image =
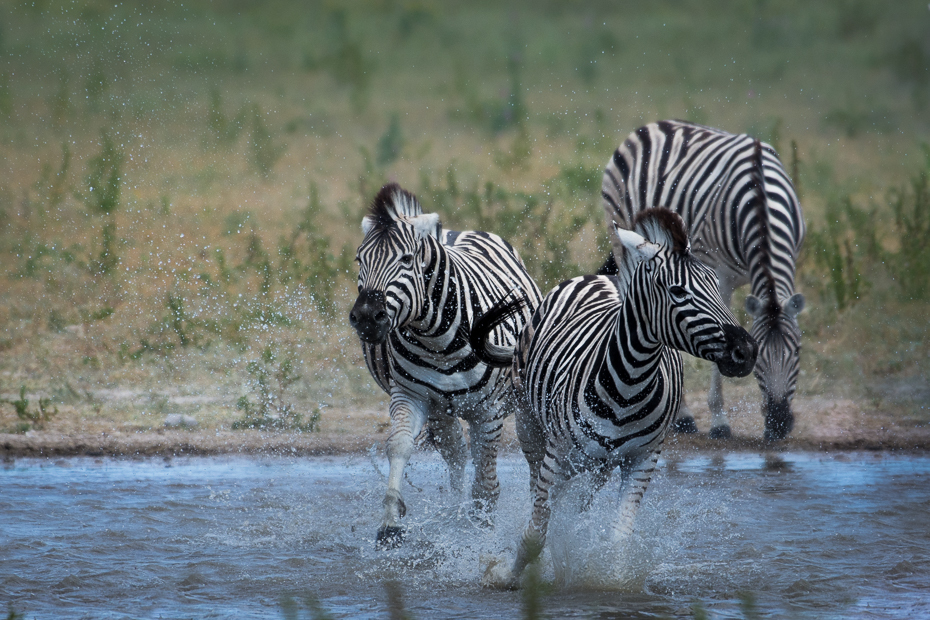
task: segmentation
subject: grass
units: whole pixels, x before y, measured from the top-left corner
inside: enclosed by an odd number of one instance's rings
[[[0,430],[22,424],[14,404],[21,389],[60,411],[44,423],[49,431],[99,426],[143,431],[158,426],[158,400],[183,395],[209,395],[207,403],[181,406],[205,427],[227,428],[271,397],[304,417],[360,407],[383,407],[384,398],[368,378],[356,339],[344,319],[355,295],[353,259],[362,213],[382,182],[396,180],[412,191],[450,227],[493,230],[515,243],[542,288],[599,266],[607,250],[599,200],[600,171],[619,142],[641,123],[674,116],[760,136],[776,145],[801,192],[811,234],[799,270],[799,287],[808,297],[800,394],[847,394],[892,406],[926,424],[925,400],[895,401],[887,386],[927,380],[927,164],[921,145],[929,141],[926,27],[930,16],[924,5],[895,4],[877,12],[868,2],[736,2],[724,13],[699,0],[626,6],[467,2],[452,8],[430,2],[315,4],[278,0],[260,8],[230,2],[126,3],[47,2],[1,4],[0,32],[0,390]],[[301,367],[285,389],[269,379],[284,358]],[[122,389],[152,398],[108,402],[101,394]],[[255,366],[268,350],[278,357],[263,370]]]

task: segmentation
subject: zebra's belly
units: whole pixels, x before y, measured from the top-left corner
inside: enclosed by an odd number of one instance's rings
[[[491,369],[475,361],[469,362],[469,355],[459,353],[446,356],[421,357],[396,351],[389,346],[371,346],[364,348],[370,371],[380,386],[389,394],[393,387],[399,387],[409,394],[430,405],[433,410],[453,409],[459,418],[480,417],[488,404],[504,398],[510,385],[507,373],[499,369]],[[458,365],[462,370],[455,370]]]
[[[483,411],[488,402],[499,399],[507,387],[505,374],[499,370],[488,371],[486,366],[478,365],[468,371],[448,374],[418,367],[400,365],[395,367],[392,380],[410,394],[430,403],[434,408],[449,409],[451,414],[467,419],[475,417],[475,412]]]

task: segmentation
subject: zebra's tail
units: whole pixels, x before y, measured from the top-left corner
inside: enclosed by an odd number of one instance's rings
[[[490,335],[495,328],[508,320],[521,313],[528,305],[528,301],[524,295],[516,296],[509,294],[497,302],[486,312],[477,315],[471,327],[469,338],[469,343],[475,355],[480,362],[495,368],[506,368],[512,365],[515,347],[495,345],[489,342]]]

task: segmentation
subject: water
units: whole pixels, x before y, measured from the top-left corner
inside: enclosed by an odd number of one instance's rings
[[[284,597],[291,597],[303,617],[312,618],[308,597],[314,597],[336,618],[388,618],[391,583],[414,618],[522,617],[521,593],[488,591],[478,585],[483,565],[511,548],[529,513],[526,465],[516,454],[501,459],[503,492],[495,529],[482,529],[468,518],[465,503],[444,488],[444,468],[432,454],[415,454],[404,486],[410,535],[403,549],[382,553],[374,550],[385,468],[381,458],[197,458],[164,460],[20,459],[0,470],[0,603],[33,618],[282,618]],[[618,506],[616,483],[609,484],[586,513],[568,518],[582,484],[572,485],[557,499],[543,575],[555,585],[542,604],[549,617],[608,618],[690,617],[696,600],[716,618],[743,618],[740,599],[750,593],[762,617],[819,618],[930,618],[930,457],[916,455],[790,453],[771,455],[739,454],[668,457],[647,493],[632,540],[611,542],[605,527]]]

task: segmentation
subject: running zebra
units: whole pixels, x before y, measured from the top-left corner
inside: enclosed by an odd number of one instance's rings
[[[359,336],[368,369],[379,386],[390,395],[391,430],[386,444],[390,469],[382,524],[376,537],[379,548],[394,547],[402,542],[405,531],[400,522],[406,511],[400,488],[404,468],[422,431],[432,441],[450,468],[451,488],[460,493],[465,475],[466,448],[460,418],[468,422],[475,473],[471,494],[477,511],[490,511],[500,494],[496,463],[504,417],[512,411],[509,373],[480,362],[469,347],[469,329],[475,314],[489,310],[495,301],[516,290],[529,300],[529,307],[497,325],[489,338],[495,344],[512,346],[542,296],[515,250],[499,237],[490,233],[443,231],[438,214],[424,214],[416,198],[394,183],[380,189],[362,223],[364,238],[357,251],[359,295],[348,317]]]
[[[514,313],[522,313],[523,299],[504,300],[475,322],[470,336],[478,358],[492,366],[510,367],[518,403],[516,422],[518,437],[529,466],[531,489],[534,496],[532,516],[523,533],[513,565],[492,564],[484,576],[485,585],[513,588],[534,551],[544,547],[550,514],[550,487],[587,471],[593,474],[595,492],[605,484],[611,471],[620,467],[625,483],[615,530],[620,536],[632,533],[634,516],[653,472],[667,431],[678,413],[682,389],[682,363],[679,350],[714,362],[725,376],[748,376],[756,360],[756,344],[721,301],[715,273],[692,255],[682,219],[668,209],[649,209],[636,215],[633,231],[615,227],[619,265],[615,276],[582,276],[563,282],[545,297],[514,348],[488,345],[488,336]]]
[[[773,147],[749,137],[680,121],[664,121],[639,128],[615,151],[604,172],[602,194],[609,228],[614,221],[627,228],[638,211],[657,206],[670,207],[685,220],[695,255],[716,271],[723,300],[730,307],[733,290],[745,284],[752,285],[744,306],[753,319],[751,333],[761,347],[754,372],[762,393],[766,440],[784,439],[791,431],[795,420],[790,404],[795,392],[799,369],[800,333],[796,317],[804,307],[804,297],[794,289],[796,259],[805,235],[805,224],[795,190]],[[712,416],[710,435],[717,438],[730,437],[730,426],[724,409],[721,374],[714,367],[707,400]],[[676,428],[685,432],[696,432],[693,418],[685,402]],[[611,273],[610,258],[599,273]]]

